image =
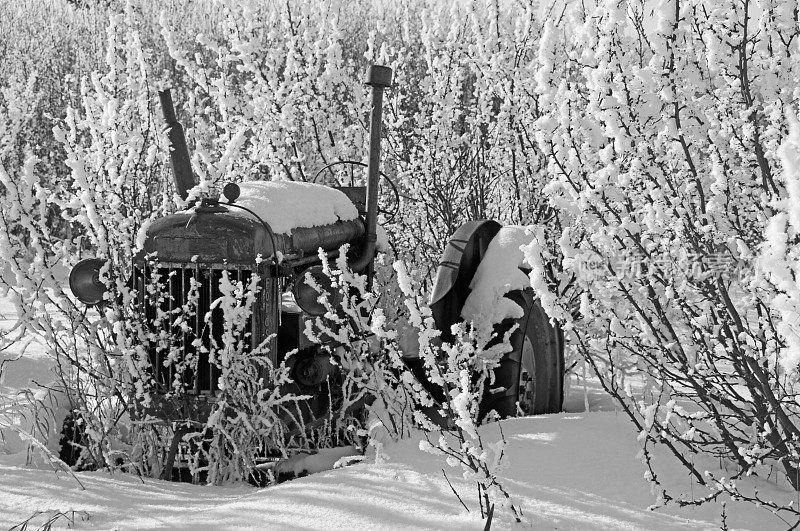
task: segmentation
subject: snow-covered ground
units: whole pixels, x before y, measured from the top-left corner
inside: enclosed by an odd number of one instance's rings
[[[386,460],[368,459],[362,463],[316,474],[268,488],[195,486],[102,472],[76,474],[82,486],[68,474],[19,466],[19,455],[0,455],[0,528],[16,525],[39,511],[45,512],[30,523],[34,529],[58,510],[72,515],[75,528],[107,529],[154,528],[220,529],[225,528],[308,529],[348,528],[353,529],[482,529],[475,486],[462,479],[458,470],[450,468],[434,456],[420,452],[416,439],[385,447]],[[690,510],[671,508],[648,511],[653,499],[636,456],[639,447],[629,423],[596,388],[588,387],[589,412],[584,412],[584,386],[573,384],[566,405],[568,413],[503,421],[503,426],[508,442],[507,465],[502,474],[504,484],[525,513],[525,529],[720,529],[722,521],[720,505],[709,505]],[[728,527],[750,529],[784,529],[789,526],[766,511],[747,504],[729,502],[726,510]],[[673,461],[663,456],[656,462],[667,485],[690,496],[703,493]],[[782,478],[776,481],[754,480],[749,483],[765,495],[790,500],[796,499]],[[497,513],[493,529],[514,527],[506,512]],[[443,466],[456,490],[471,510],[468,514],[453,494],[442,473]],[[485,426],[484,437],[497,437],[497,425]],[[0,299],[0,319],[12,310]],[[30,361],[30,374],[38,374],[34,358]],[[34,357],[42,353],[31,347],[25,355]],[[66,527],[68,521],[62,518],[55,525]]]

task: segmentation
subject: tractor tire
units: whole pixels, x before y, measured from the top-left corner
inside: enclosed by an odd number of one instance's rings
[[[498,343],[516,323],[518,327],[509,338],[513,350],[505,354],[494,372],[495,380],[491,388],[485,390],[478,415],[482,420],[490,411],[494,411],[502,418],[517,416],[520,411],[524,415],[556,413],[562,410],[564,385],[564,343],[563,332],[558,325],[552,325],[533,290],[529,289],[511,291],[506,296],[524,309],[523,317],[516,319],[509,319],[495,327]]]
[[[85,440],[85,429],[82,423],[80,423],[80,416],[76,411],[71,411],[66,416],[63,423],[59,443],[59,459],[72,468],[78,463],[81,453],[81,449],[78,445],[82,445]]]

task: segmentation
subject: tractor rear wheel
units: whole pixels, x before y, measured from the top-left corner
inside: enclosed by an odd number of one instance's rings
[[[59,442],[59,459],[71,467],[75,466],[78,462],[82,451],[80,445],[84,444],[85,440],[85,428],[81,422],[80,414],[76,411],[70,411],[65,418],[62,425],[61,436]]]
[[[492,386],[485,391],[480,410],[481,419],[493,409],[501,418],[516,416],[520,412],[524,415],[555,413],[560,412],[563,404],[564,354],[563,332],[558,325],[553,326],[532,289],[512,291],[505,296],[523,308],[523,316],[518,319],[509,319],[494,328],[499,342],[514,325],[519,325],[510,338],[512,350],[504,355],[494,373],[495,380]]]

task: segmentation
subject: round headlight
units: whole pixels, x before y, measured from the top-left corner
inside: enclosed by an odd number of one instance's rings
[[[342,302],[342,294],[340,290],[332,285],[330,277],[325,274],[321,265],[315,265],[304,270],[298,277],[293,289],[295,301],[300,308],[307,314],[317,316],[324,315],[327,311],[325,307],[319,300],[322,295],[326,295],[328,300],[332,306],[336,307]],[[310,285],[307,278],[310,278],[312,283]]]
[[[103,297],[106,291],[106,286],[99,278],[100,270],[106,263],[105,259],[93,258],[82,260],[75,265],[70,272],[69,279],[69,286],[74,296],[83,303],[89,305],[96,305],[104,301]]]

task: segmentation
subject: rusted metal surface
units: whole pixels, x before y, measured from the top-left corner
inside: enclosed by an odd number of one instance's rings
[[[137,302],[147,325],[152,333],[168,332],[158,348],[154,346],[149,350],[150,366],[157,390],[148,410],[161,419],[204,422],[217,391],[220,372],[207,350],[215,343],[220,346],[224,322],[221,307],[212,308],[213,301],[222,296],[219,284],[223,274],[228,274],[231,281],[248,285],[255,275],[259,276],[259,287],[249,327],[240,339],[251,349],[269,339],[268,356],[275,367],[292,348],[310,346],[303,335],[305,314],[286,314],[281,322],[281,295],[289,276],[319,260],[317,254],[320,247],[332,258],[343,244],[351,243],[360,254],[353,267],[370,273],[375,251],[377,223],[382,99],[384,89],[391,85],[392,71],[388,67],[372,66],[365,81],[373,87],[367,186],[338,187],[353,203],[364,219],[348,220],[317,227],[294,228],[290,234],[274,234],[268,225],[252,213],[245,215],[211,197],[203,198],[193,210],[170,215],[156,221],[148,228],[143,248],[134,260],[133,284],[138,294]],[[184,200],[195,183],[183,129],[177,121],[170,92],[165,90],[160,97],[172,149],[171,156],[177,192]],[[196,307],[187,315],[181,316],[193,284],[199,286]],[[155,291],[147,289],[155,275],[161,276]],[[172,393],[175,381],[181,383],[182,392]],[[278,268],[274,260],[280,252],[284,259]],[[313,364],[306,372],[312,373],[320,368]],[[175,364],[186,361],[178,374]]]
[[[293,229],[291,237],[291,247],[283,250],[284,255],[299,255],[309,253],[316,254],[319,247],[326,251],[337,250],[343,243],[352,243],[359,238],[364,235],[364,222],[358,220],[344,221],[319,227]]]
[[[160,259],[175,262],[218,263],[253,264],[259,254],[265,259],[272,257],[274,252],[272,242],[262,223],[253,218],[229,213],[195,214],[186,212],[174,214],[155,221],[148,230],[143,250],[139,257],[155,252]],[[327,251],[338,249],[342,244],[353,242],[364,234],[364,224],[359,218],[318,227],[292,229],[291,235],[275,234],[276,250],[289,259],[310,254],[315,255],[320,247]]]
[[[184,133],[183,128],[177,119],[172,99],[170,90],[168,89],[163,91],[159,92],[159,96],[166,125],[169,129],[168,136],[171,149],[170,155],[177,192],[182,199],[188,198],[188,192],[195,184],[187,145]]]
[[[333,188],[338,190],[345,194],[352,203],[353,203],[360,215],[364,216],[366,213],[367,194],[365,186],[335,186]]]
[[[429,305],[438,328],[442,331],[442,340],[452,341],[451,325],[461,321],[461,312],[469,292],[472,279],[492,240],[502,227],[498,222],[491,220],[474,220],[462,224],[451,237],[440,260],[432,294]]]
[[[377,225],[380,153],[380,140],[382,120],[382,106],[384,89],[392,85],[392,70],[386,66],[371,65],[367,74],[366,84],[372,86],[372,102],[370,116],[370,127],[369,156],[367,174],[367,194],[365,229],[365,241],[359,257],[350,264],[353,271],[361,271],[367,268],[367,290],[371,287],[373,275],[371,265],[375,255],[377,242]]]
[[[209,353],[195,346],[197,338],[207,349],[214,343],[221,349],[224,327],[224,316],[221,307],[212,308],[212,303],[221,296],[220,281],[226,273],[231,283],[241,282],[246,288],[251,282],[254,274],[259,276],[258,291],[252,309],[250,325],[240,338],[250,349],[259,345],[278,329],[278,293],[279,279],[267,276],[268,266],[264,263],[247,266],[227,264],[209,264],[168,262],[150,263],[136,260],[132,280],[138,295],[138,304],[146,322],[157,335],[161,330],[169,332],[166,346],[161,340],[159,348],[152,347],[149,352],[152,375],[159,393],[169,393],[175,380],[182,382],[184,394],[199,396],[214,394],[217,390],[220,371],[209,357]],[[202,412],[196,404],[173,402],[164,405],[167,418],[189,418]],[[192,284],[197,286],[196,302],[188,313],[181,308],[187,303]],[[277,362],[277,351],[274,336],[266,344],[271,362]],[[182,374],[176,374],[175,364],[185,360],[194,360]],[[166,360],[170,350],[178,350],[180,359]],[[155,282],[156,273],[159,277],[155,294],[147,288]],[[159,309],[164,317],[157,320]],[[178,415],[172,417],[170,410]]]

